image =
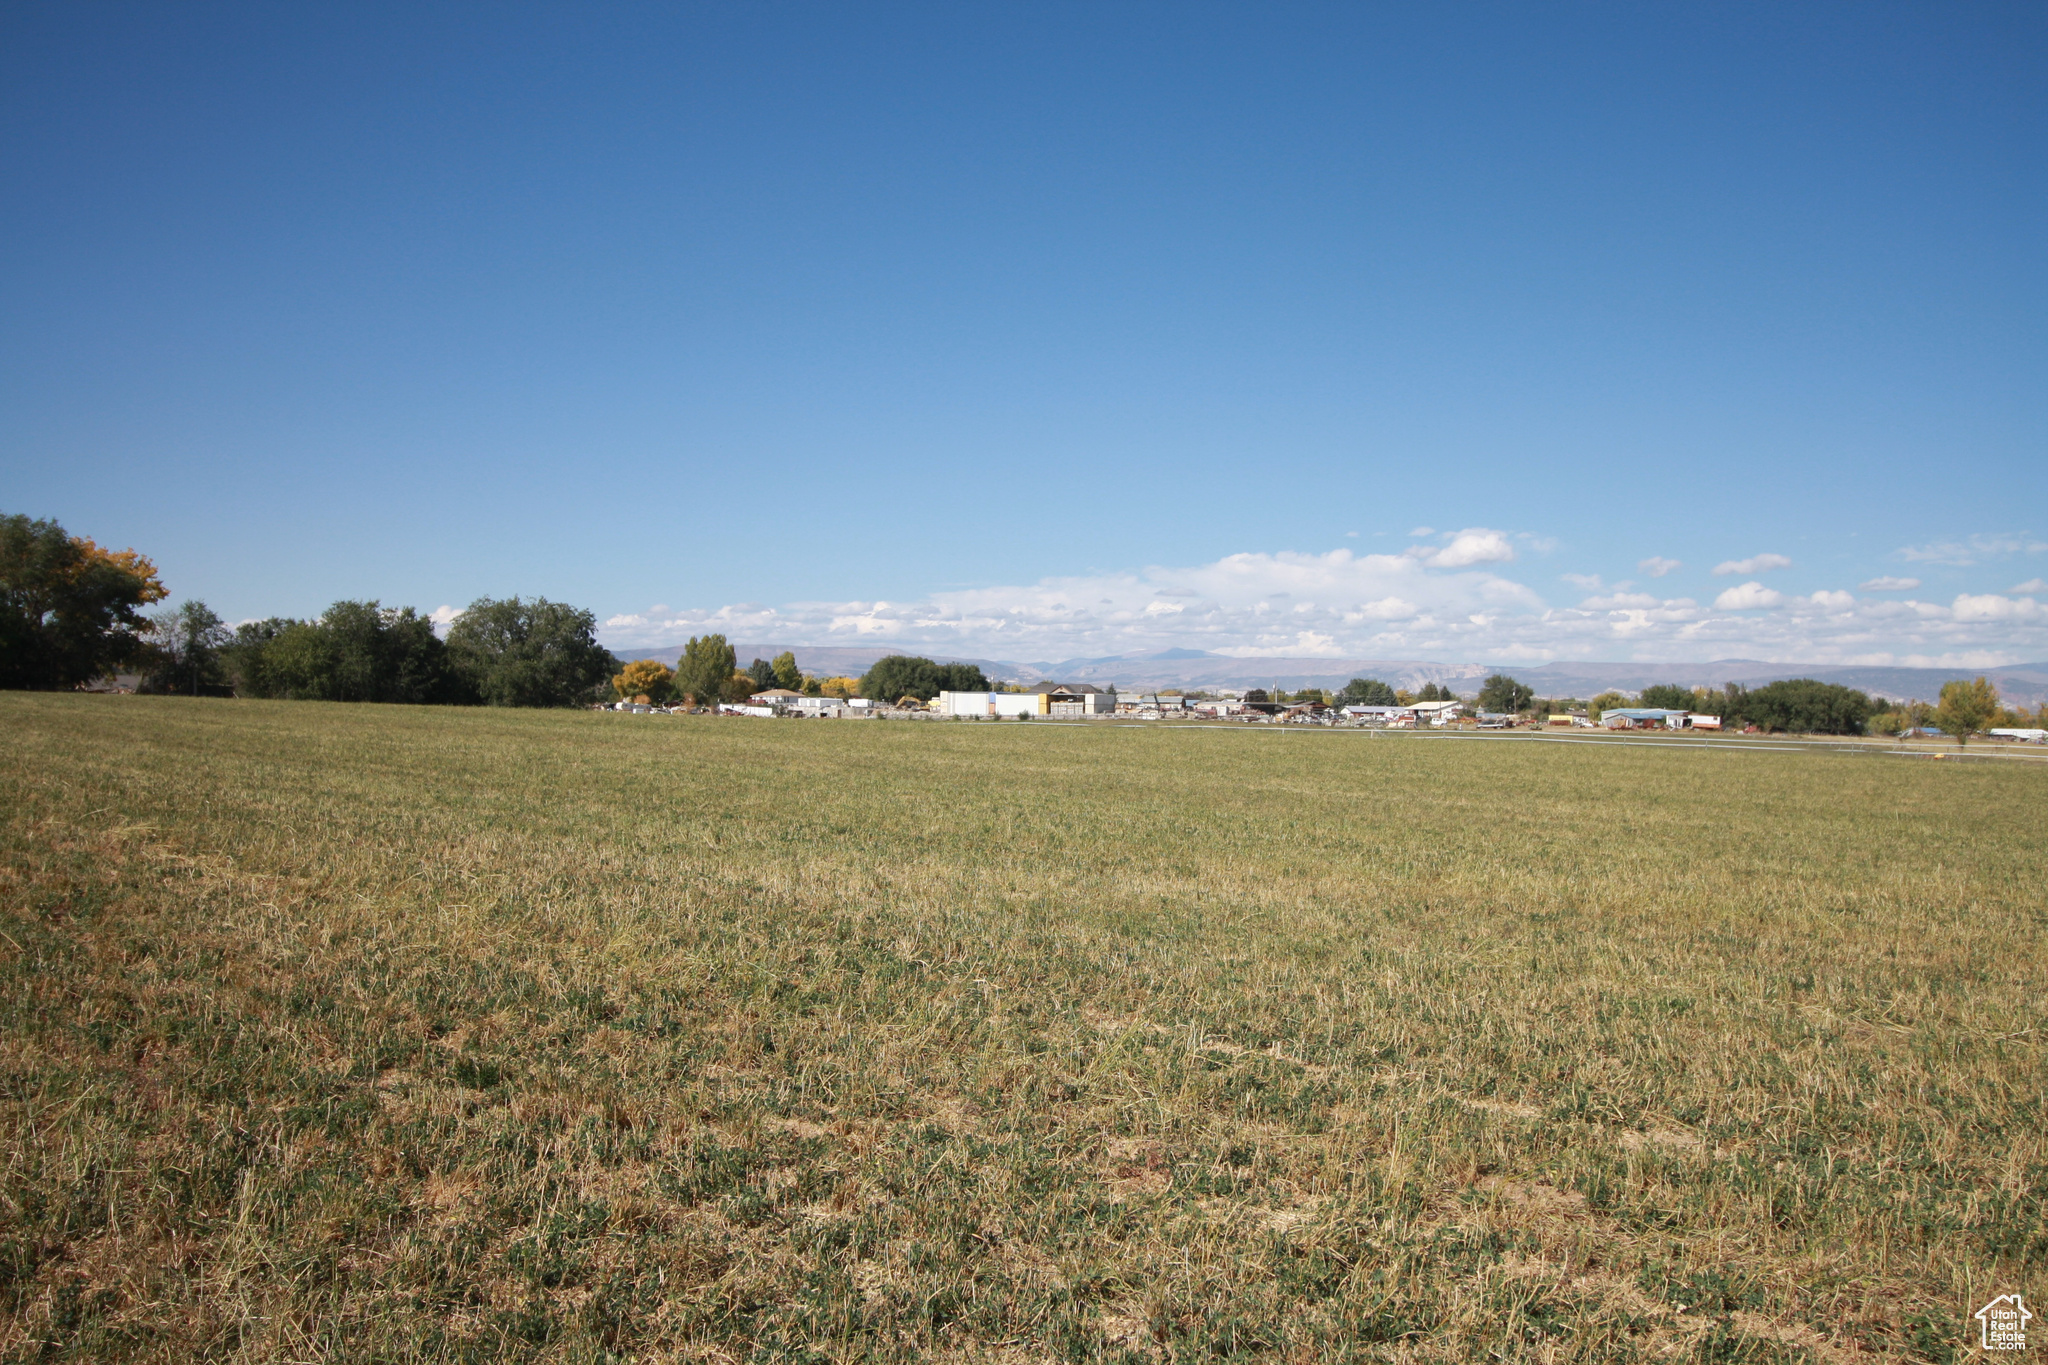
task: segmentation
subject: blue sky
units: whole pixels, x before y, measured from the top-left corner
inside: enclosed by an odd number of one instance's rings
[[[1477,661],[1722,658],[1984,664],[2048,658],[2048,154],[2048,9],[2032,5],[999,6],[46,6],[0,10],[0,504],[157,557],[172,588],[234,617],[313,613],[340,596],[455,608],[480,595],[541,594],[594,608],[622,650],[709,629],[791,643],[895,641],[996,657],[1050,659],[1161,647]]]

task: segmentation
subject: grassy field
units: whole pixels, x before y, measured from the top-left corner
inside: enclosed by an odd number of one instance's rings
[[[0,1359],[205,1360],[1942,1360],[1972,1354],[1969,1312],[2001,1291],[2048,1299],[2048,1073],[2042,1051],[2048,996],[2048,767],[1800,753],[1210,729],[752,721],[0,694]]]

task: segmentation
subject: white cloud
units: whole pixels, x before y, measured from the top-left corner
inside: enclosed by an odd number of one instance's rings
[[[1417,526],[1408,533],[1411,538],[1420,538],[1433,536],[1437,533],[1433,527],[1425,526]]]
[[[2013,598],[1997,594],[1965,595],[1955,597],[1951,610],[1955,619],[1961,622],[2027,620],[2039,619],[2048,614],[2048,610],[2029,597]]]
[[[2037,577],[2013,586],[2007,592],[2019,594],[2048,593],[2048,579]]]
[[[1572,606],[1553,605],[1493,562],[1445,568],[1438,561],[1459,539],[1456,535],[1419,553],[1243,553],[1192,566],[1159,566],[880,600],[747,603],[676,611],[663,607],[613,617],[603,624],[603,642],[619,650],[679,645],[691,635],[716,632],[745,645],[867,645],[986,658],[1046,662],[1177,646],[1252,657],[1300,654],[1361,659],[1433,659],[1451,662],[1563,659],[1704,660],[1739,657],[1798,662],[1980,667],[2048,657],[2048,608],[2020,593],[1967,595],[1942,603],[1825,590],[1802,596],[1783,594],[1753,580],[1728,588],[1709,604],[1602,583]]]
[[[1580,574],[1568,573],[1560,575],[1561,580],[1572,584],[1586,591],[1596,591],[1604,586],[1604,580],[1600,574]]]
[[[1773,553],[1762,553],[1746,559],[1725,561],[1715,566],[1711,572],[1716,575],[1747,575],[1790,567],[1793,561],[1785,556]]]
[[[1902,591],[1915,589],[1921,586],[1921,579],[1910,577],[1882,576],[1865,581],[1858,586],[1862,591]]]
[[[1515,552],[1509,537],[1502,532],[1483,528],[1467,528],[1454,534],[1447,543],[1439,547],[1414,546],[1407,553],[1428,566],[1441,568],[1464,568],[1479,564],[1511,562],[1515,559]]]
[[[428,619],[439,626],[445,626],[451,624],[463,614],[463,610],[444,603],[428,614]]]
[[[1977,533],[1960,540],[1903,547],[1895,553],[1903,560],[1966,567],[1986,560],[2007,558],[2016,555],[2048,552],[2048,543],[2037,539],[2028,532],[2014,533]]]
[[[1654,579],[1666,576],[1682,566],[1680,561],[1659,556],[1652,557],[1639,561],[1638,567]]]
[[[1248,658],[1271,657],[1342,657],[1343,650],[1336,648],[1334,636],[1311,631],[1303,631],[1288,639],[1262,645],[1227,647],[1213,652],[1232,657]]]
[[[1714,605],[1717,610],[1742,610],[1762,608],[1774,608],[1786,601],[1783,595],[1755,581],[1752,581],[1724,591],[1716,599]]]

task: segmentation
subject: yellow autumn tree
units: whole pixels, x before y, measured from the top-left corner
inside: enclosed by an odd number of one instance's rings
[[[820,685],[821,695],[830,697],[850,698],[858,694],[858,679],[845,676],[832,676],[824,679]]]
[[[643,698],[661,699],[668,691],[674,676],[673,671],[657,660],[641,659],[627,664],[622,672],[613,677],[612,686],[621,699]]]
[[[73,577],[82,578],[95,567],[101,566],[134,579],[138,583],[137,596],[142,603],[154,603],[168,597],[168,591],[161,582],[157,568],[150,558],[130,548],[118,551],[105,550],[88,537],[78,537],[73,540],[82,553],[82,560]]]

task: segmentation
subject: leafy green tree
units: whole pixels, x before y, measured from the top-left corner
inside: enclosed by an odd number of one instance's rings
[[[1810,678],[1777,681],[1730,697],[1732,718],[1768,731],[1862,735],[1876,707],[1865,693],[1836,684],[1828,684]]]
[[[771,663],[756,657],[745,671],[751,683],[750,695],[754,692],[764,691],[776,686],[774,669]]]
[[[725,700],[730,679],[735,671],[736,659],[732,647],[721,633],[689,639],[679,660],[673,685],[678,693],[691,700],[694,705],[714,707]]]
[[[220,650],[223,669],[238,696],[381,703],[448,704],[475,701],[475,693],[454,665],[449,649],[435,633],[432,621],[410,608],[385,608],[375,601],[342,601],[334,604],[317,621],[270,620],[242,625]]]
[[[109,552],[88,539],[69,536],[56,521],[16,514],[0,518],[0,688],[62,689],[75,687],[137,658],[147,624],[139,610],[168,596],[152,562],[132,550]]]
[[[241,623],[221,649],[221,664],[228,683],[236,696],[255,698],[279,697],[286,694],[277,673],[281,658],[270,651],[284,633],[300,623],[284,618],[270,618],[262,621]]]
[[[263,645],[258,674],[269,690],[257,695],[286,699],[313,700],[345,700],[339,676],[337,651],[330,633],[316,621],[286,621],[277,634]]]
[[[1696,710],[1700,699],[1692,690],[1673,684],[1659,684],[1647,687],[1641,692],[1639,704],[1643,707],[1672,710]]]
[[[233,636],[221,619],[203,601],[193,599],[154,615],[148,637],[149,666],[144,681],[145,690],[198,696],[204,691],[223,690],[224,681],[220,652]]]
[[[451,628],[446,645],[456,665],[483,702],[492,705],[544,707],[573,705],[593,699],[608,683],[616,662],[596,641],[594,613],[539,597],[529,601],[516,597],[500,600],[481,598],[468,607]]]
[[[362,702],[381,700],[386,691],[387,655],[385,636],[387,623],[383,609],[378,602],[345,601],[335,603],[321,619],[321,627],[327,638],[332,681],[337,700]]]
[[[774,686],[793,691],[800,691],[804,689],[805,679],[798,667],[793,652],[786,651],[776,656],[772,662],[773,680]]]
[[[1354,678],[1338,693],[1337,702],[1342,705],[1392,706],[1397,704],[1395,689],[1386,682],[1376,679]]]
[[[1603,711],[1626,707],[1628,699],[1621,693],[1610,689],[1594,697],[1588,705],[1589,718],[1597,724]]]
[[[1519,713],[1529,708],[1534,702],[1534,689],[1505,674],[1497,673],[1485,678],[1478,696],[1478,704],[1481,709],[1494,712]]]
[[[1434,682],[1427,682],[1413,699],[1418,702],[1443,701],[1455,700],[1455,694],[1449,689]]]
[[[993,685],[978,665],[955,662],[940,666],[940,687],[936,690],[959,691],[990,691]],[[1110,691],[1114,694],[1113,686]]]
[[[478,687],[461,671],[453,652],[437,632],[433,621],[411,608],[383,609],[382,662],[382,697],[399,704],[474,704],[482,698]],[[613,660],[607,651],[599,649],[590,663],[595,669],[595,682],[586,685],[586,691],[604,679]]]
[[[894,701],[908,695],[927,702],[941,691],[991,691],[987,678],[977,665],[959,663],[940,664],[919,656],[892,655],[877,661],[860,680],[860,695],[877,700]]]
[[[862,675],[858,687],[859,695],[870,699],[889,702],[906,695],[927,699],[937,694],[937,665],[931,660],[922,657],[895,655],[881,658]]]
[[[1954,737],[1960,747],[1966,743],[1968,736],[1984,729],[2000,709],[1996,691],[1984,676],[1973,681],[1955,680],[1942,685],[1934,715],[1934,724],[1944,735]]]

